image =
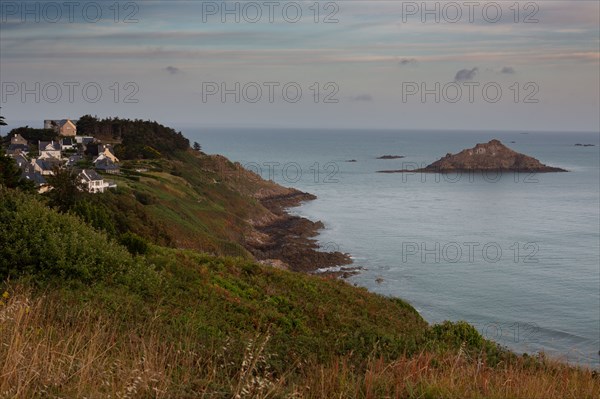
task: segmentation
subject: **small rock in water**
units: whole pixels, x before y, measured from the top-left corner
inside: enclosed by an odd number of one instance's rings
[[[377,158],[378,159],[383,160],[400,159],[405,157],[401,155],[400,155],[384,155]]]

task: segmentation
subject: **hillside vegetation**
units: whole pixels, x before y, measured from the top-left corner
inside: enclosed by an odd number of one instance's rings
[[[539,356],[518,356],[484,339],[472,326],[462,322],[429,326],[410,305],[399,299],[380,296],[338,280],[287,271],[257,264],[243,245],[257,223],[266,223],[275,216],[258,199],[294,192],[261,179],[219,156],[210,156],[188,149],[175,149],[155,159],[139,158],[125,159],[122,176],[115,176],[119,189],[100,195],[79,194],[63,212],[49,206],[54,199],[0,186],[0,397],[101,398],[392,398],[595,398],[600,388],[600,381],[593,371],[571,367]]]
[[[411,306],[400,300],[382,297],[334,279],[327,279],[265,267],[241,258],[216,257],[187,250],[170,249],[152,245],[144,256],[135,256],[76,217],[45,208],[38,200],[3,189],[0,193],[0,239],[3,250],[2,275],[10,278],[3,286],[4,297],[0,309],[0,358],[5,359],[1,367],[0,394],[4,397],[46,396],[51,397],[236,397],[458,397],[592,397],[600,385],[590,371],[574,369],[541,359],[518,357],[485,340],[470,326],[461,322],[429,327]]]

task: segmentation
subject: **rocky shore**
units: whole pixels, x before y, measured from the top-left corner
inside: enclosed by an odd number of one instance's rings
[[[302,272],[313,272],[319,269],[345,265],[352,263],[350,256],[335,250],[337,248],[320,248],[315,239],[319,232],[324,226],[321,221],[315,222],[302,217],[290,215],[286,209],[300,205],[303,202],[317,199],[314,195],[291,189],[284,189],[282,193],[275,193],[259,198],[260,203],[275,216],[264,222],[253,224],[257,234],[246,240],[246,248],[262,263],[281,268]]]

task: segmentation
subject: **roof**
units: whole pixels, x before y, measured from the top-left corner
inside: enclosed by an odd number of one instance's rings
[[[113,144],[98,144],[98,152],[101,153],[107,150],[112,154],[114,155],[114,149],[112,145]]]
[[[28,144],[27,140],[17,133],[15,133],[11,139],[11,144],[22,144],[26,145]]]
[[[43,141],[39,141],[39,145],[38,146],[40,151],[45,151],[49,150],[60,151],[61,149],[60,144],[56,142],[52,141],[51,142]],[[53,148],[48,149],[48,146],[50,146]]]
[[[32,181],[38,186],[42,185],[47,184],[47,182],[45,178],[39,173],[33,171],[29,169],[25,169],[22,174],[22,178]]]
[[[73,166],[78,162],[83,160],[84,159],[82,155],[78,154],[74,154],[69,157],[66,163],[67,166]]]
[[[89,181],[102,181],[103,179],[95,170],[89,169],[85,169],[80,172],[80,174],[84,180]]]
[[[76,141],[85,144],[93,143],[95,140],[95,138],[91,136],[82,136],[78,135],[74,137]]]
[[[61,139],[61,143],[63,146],[68,145],[73,145],[75,144],[75,140],[74,139],[69,137],[70,138],[63,138]]]
[[[14,153],[18,151],[16,150],[19,150],[23,152],[28,152],[29,150],[29,146],[25,144],[10,144],[7,149],[8,154],[9,153]]]
[[[34,163],[38,165],[40,169],[50,171],[54,169],[54,167],[61,165],[59,160],[43,159],[39,159],[39,158],[34,160]]]
[[[69,121],[74,124],[77,122],[69,119],[54,120],[48,119],[50,120],[44,120],[44,123],[51,123],[57,125],[58,127],[62,127]]]
[[[23,155],[19,153],[19,154],[12,155],[12,157],[15,161],[19,168],[23,168],[28,166],[30,164],[27,158]]]
[[[94,162],[95,168],[103,170],[116,170],[120,168],[109,158],[103,157],[104,158],[99,158]]]

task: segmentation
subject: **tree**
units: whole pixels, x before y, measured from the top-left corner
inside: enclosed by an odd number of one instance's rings
[[[37,144],[38,141],[51,141],[56,138],[57,134],[54,130],[50,129],[42,129],[32,128],[28,126],[20,127],[11,130],[9,136],[13,137],[16,133],[20,135],[29,142]]]
[[[202,150],[201,146],[198,142],[194,142],[193,147],[194,150],[200,152]]]
[[[7,156],[2,148],[0,148],[0,185],[3,185],[9,188],[17,188],[21,179],[21,172],[13,158]]]
[[[77,135],[89,135],[94,136],[96,132],[96,126],[98,122],[98,119],[88,114],[83,116],[79,118],[76,125],[77,129]]]
[[[7,156],[2,148],[0,148],[0,186],[4,186],[8,188],[16,189],[20,189],[23,191],[33,191],[35,187],[33,182],[22,178],[22,173],[13,158]]]
[[[78,177],[78,173],[68,169],[54,168],[54,175],[46,177],[47,182],[54,188],[46,194],[49,200],[49,205],[58,209],[63,212],[67,212],[75,206],[79,200],[83,198],[85,186]]]
[[[0,126],[5,126],[7,125],[3,116],[1,114],[0,116]],[[2,136],[0,133],[0,142],[2,142]]]

